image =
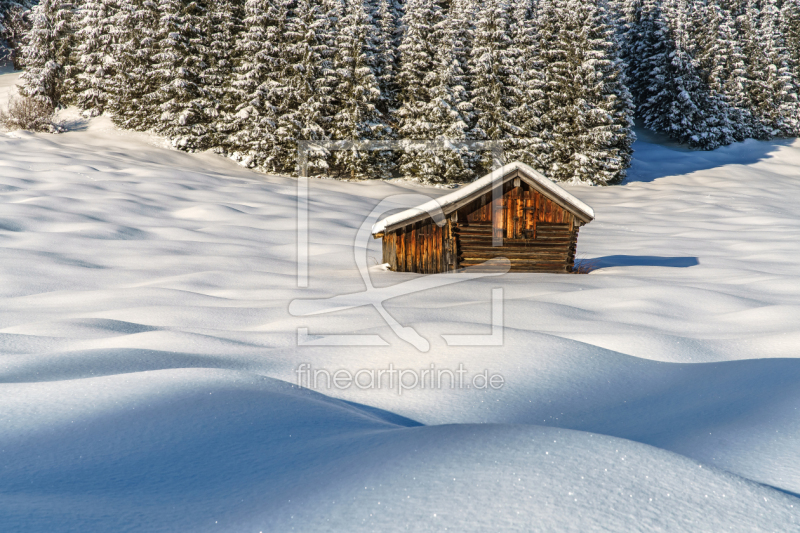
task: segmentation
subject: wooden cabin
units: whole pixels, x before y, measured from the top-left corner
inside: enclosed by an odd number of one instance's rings
[[[492,258],[507,258],[510,262],[510,270],[520,272],[573,272],[579,228],[594,219],[594,212],[590,207],[526,164],[515,161],[449,194],[417,207],[384,218],[372,227],[373,238],[383,238],[383,260],[394,271],[430,274],[456,271],[463,268],[477,266]],[[439,212],[439,207],[446,218],[437,225],[431,214]],[[503,188],[497,202],[493,202],[493,184]]]

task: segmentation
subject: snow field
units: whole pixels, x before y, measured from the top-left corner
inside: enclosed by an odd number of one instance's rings
[[[298,289],[295,274],[295,180],[252,173],[214,155],[173,152],[146,135],[117,131],[102,117],[85,122],[74,119],[70,133],[56,136],[14,132],[0,136],[0,475],[0,515],[7,531],[287,531],[411,529],[420,530],[734,530],[788,531],[796,528],[800,470],[798,395],[798,246],[800,142],[744,142],[709,153],[688,152],[642,135],[628,184],[617,188],[566,187],[595,210],[596,220],[581,230],[578,252],[599,267],[588,276],[506,274],[389,299],[385,306],[402,325],[413,327],[432,344],[425,354],[398,339],[371,306],[303,318],[289,314],[292,300],[327,297],[365,289],[353,260],[355,232],[375,204],[391,194],[413,192],[439,196],[448,191],[406,184],[311,181],[310,288]],[[501,373],[507,383],[501,390],[321,390],[317,393],[291,386],[302,362],[325,369],[454,368]],[[504,288],[504,342],[502,347],[448,347],[441,334],[490,333],[491,289]],[[298,327],[315,334],[378,333],[387,347],[297,346]],[[379,288],[419,277],[375,269],[371,276]],[[357,253],[368,252],[380,262],[380,242],[357,243]]]

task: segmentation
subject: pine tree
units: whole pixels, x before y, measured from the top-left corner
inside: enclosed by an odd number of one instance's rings
[[[728,115],[735,140],[739,141],[749,137],[762,138],[765,134],[763,126],[753,116],[747,107],[744,90],[747,85],[745,57],[737,35],[735,20],[729,12],[716,5],[710,5],[708,18],[709,24],[705,31],[716,36],[716,45],[707,52],[707,57],[698,59],[707,64],[708,77],[706,81],[711,91],[719,95],[728,106]]]
[[[6,48],[0,47],[0,60],[11,60],[14,68],[18,71],[21,67],[20,58],[21,49],[25,41],[25,37],[31,29],[32,23],[30,15],[30,11],[34,4],[33,0],[0,0],[0,41],[5,41]]]
[[[397,48],[399,43],[398,38],[398,22],[396,16],[396,9],[391,0],[372,0],[370,7],[375,27],[376,53],[376,59],[375,74],[380,88],[381,94],[378,104],[378,108],[387,121],[397,105],[397,96],[398,90],[397,83],[398,57]]]
[[[685,51],[702,83],[716,102],[718,123],[724,134],[720,139],[722,145],[733,141],[756,135],[760,128],[746,109],[736,107],[741,99],[735,88],[745,86],[744,73],[744,59],[731,24],[732,20],[714,3],[693,2],[676,8],[683,10],[680,15],[683,22],[685,34]]]
[[[107,107],[111,112],[113,122],[120,127],[137,130],[146,130],[154,127],[156,118],[148,100],[157,87],[155,78],[152,74],[153,58],[157,51],[157,37],[159,16],[157,4],[152,0],[120,0],[119,8],[114,19],[114,24],[116,36],[110,68],[113,73],[106,83]]]
[[[326,66],[325,58],[332,56],[323,39],[328,21],[322,5],[311,0],[298,0],[289,17],[286,31],[288,67],[285,82],[288,87],[288,96],[287,109],[279,118],[276,132],[277,140],[287,148],[282,152],[279,166],[289,172],[295,171],[297,148],[296,140],[327,140],[326,128],[327,114],[331,92],[322,82],[324,78],[323,71]],[[309,171],[314,174],[327,169],[325,158],[311,157],[309,161]]]
[[[780,13],[779,26],[780,32],[783,38],[783,43],[786,49],[786,53],[791,80],[794,99],[800,98],[800,0],[784,0]],[[795,116],[789,118],[790,125],[793,126],[793,134],[800,136],[800,110],[793,115]]]
[[[233,133],[223,142],[231,148],[231,155],[245,166],[262,168],[267,171],[278,172],[284,171],[280,163],[286,159],[282,152],[286,148],[281,145],[277,136],[278,121],[285,111],[285,103],[289,95],[289,88],[284,81],[288,66],[285,38],[288,13],[288,3],[281,0],[246,0],[245,9],[244,28],[236,42],[235,58],[236,64],[234,76],[231,86],[232,97],[237,103],[236,111],[225,128]]]
[[[784,0],[783,4],[781,7],[779,19],[779,28],[782,35],[787,52],[789,58],[796,78],[800,75],[800,0]]]
[[[433,41],[439,51],[435,58],[434,68],[429,79],[429,96],[427,120],[431,127],[432,138],[445,143],[468,140],[470,133],[473,108],[465,86],[464,55],[459,53],[457,36],[462,32],[462,21],[454,17],[441,20],[434,28]],[[417,159],[417,164],[422,163],[418,176],[427,181],[455,182],[468,180],[474,176],[474,168],[478,160],[475,153],[467,148],[451,144],[447,148],[421,153]]]
[[[519,137],[509,142],[506,148],[506,158],[511,161],[519,160],[542,172],[548,172],[550,164],[548,143],[544,141],[542,115],[546,108],[545,78],[541,53],[541,45],[535,19],[536,14],[533,0],[513,0],[512,7],[511,39],[517,46],[517,52],[515,56],[515,75],[510,80],[518,95],[517,106],[511,111],[521,129]]]
[[[687,0],[674,0],[664,3],[668,26],[669,44],[671,50],[665,95],[672,100],[665,112],[655,124],[655,128],[667,132],[675,138],[691,147],[710,150],[734,141],[736,136],[730,123],[728,109],[723,98],[713,93],[703,78],[691,53],[692,43],[690,30],[691,24]]]
[[[538,31],[542,41],[541,55],[546,82],[545,91],[546,106],[541,119],[551,151],[551,162],[547,175],[557,181],[581,182],[605,185],[622,181],[630,162],[634,137],[632,133],[632,101],[626,86],[613,29],[602,2],[585,2],[577,0],[541,0],[538,16]]]
[[[464,32],[464,20],[457,16],[447,17],[439,5],[417,0],[408,3],[403,21],[405,32],[401,44],[400,91],[400,106],[396,114],[399,134],[403,139],[438,141],[462,141],[468,138],[472,108],[465,85],[464,61],[466,57],[460,40]],[[436,181],[449,182],[466,180],[473,176],[472,165],[474,155],[466,148],[453,145],[439,150],[423,144],[405,152],[400,156],[400,170],[402,174],[416,177],[424,181]]]
[[[87,0],[82,6],[76,32],[77,38],[77,61],[72,100],[87,116],[95,116],[103,113],[108,101],[107,88],[108,80],[114,77],[113,60],[116,33],[115,28],[116,16],[120,9],[115,0]]]
[[[460,69],[463,73],[463,84],[467,94],[471,95],[471,75],[469,69],[469,63],[473,46],[474,28],[474,23],[477,18],[477,13],[479,9],[479,3],[472,0],[450,0],[445,11],[449,26],[448,34],[444,37],[449,40],[449,44],[452,48],[452,54]]]
[[[158,51],[154,57],[153,74],[159,87],[148,97],[148,106],[158,118],[154,126],[155,131],[172,139],[172,144],[178,148],[193,150],[206,148],[201,142],[208,133],[208,121],[203,110],[213,105],[201,80],[201,73],[206,67],[206,49],[201,31],[205,14],[204,6],[195,1],[160,0],[159,7],[160,15],[158,35]]]
[[[476,121],[471,133],[474,138],[501,142],[505,148],[513,146],[514,140],[525,134],[512,111],[517,108],[521,97],[513,80],[518,74],[515,58],[518,53],[509,37],[510,17],[508,6],[504,0],[487,0],[479,11],[475,25],[469,64],[471,79],[471,100],[476,116]],[[488,171],[491,167],[491,160],[484,155],[483,169]]]
[[[630,10],[627,30],[625,36],[626,61],[628,65],[627,77],[636,105],[637,116],[641,118],[645,127],[664,133],[693,148],[712,149],[736,140],[728,119],[726,104],[722,98],[712,93],[701,77],[688,49],[687,15],[689,10],[684,0],[665,0],[662,4],[654,0],[641,0]]]
[[[740,17],[742,29],[743,51],[746,57],[747,66],[745,74],[747,81],[745,89],[747,107],[754,117],[760,121],[769,136],[790,135],[794,129],[792,119],[798,110],[796,96],[793,90],[789,67],[789,60],[779,32],[778,12],[774,0],[747,0],[744,14]]]
[[[441,9],[436,3],[419,0],[409,0],[406,4],[402,24],[404,30],[399,49],[400,54],[398,106],[395,113],[395,119],[399,136],[404,139],[419,140],[432,140],[437,136],[428,118],[432,98],[430,93],[431,75],[435,67],[433,35],[435,27],[444,19]],[[429,179],[433,173],[430,163],[436,156],[424,147],[417,149],[407,151],[400,155],[400,172],[404,175]]]
[[[205,116],[204,121],[208,124],[204,134],[200,135],[197,141],[200,146],[211,148],[220,153],[226,153],[230,147],[225,143],[231,132],[228,128],[230,117],[235,111],[236,104],[230,86],[234,67],[235,45],[238,35],[242,28],[242,12],[243,4],[237,0],[214,0],[209,3],[203,19],[203,34],[206,38],[205,49],[205,66],[200,73],[200,81],[207,95],[208,103],[202,110]]]
[[[623,38],[622,55],[625,62],[628,85],[634,98],[638,116],[644,119],[640,110],[652,98],[660,93],[657,83],[663,83],[667,70],[669,51],[668,32],[659,3],[655,0],[634,0],[626,6],[624,17],[626,22]]]
[[[39,99],[54,107],[62,106],[65,93],[65,81],[70,79],[73,67],[72,54],[74,39],[73,23],[74,7],[68,0],[44,0],[32,9],[33,24],[22,52],[22,63],[26,69],[21,78],[21,93],[25,96]]]
[[[322,103],[321,117],[324,133],[324,139],[329,140],[334,139],[332,130],[334,117],[338,111],[336,94],[339,78],[336,70],[337,44],[340,23],[344,15],[344,0],[318,0],[321,13],[321,21],[317,32],[321,62],[321,66],[316,83],[317,94]],[[331,176],[335,173],[335,167],[331,152],[324,148],[317,147],[312,153],[309,165]]]
[[[332,140],[360,141],[387,138],[390,134],[390,129],[383,121],[377,108],[380,97],[380,89],[374,72],[377,62],[375,44],[374,26],[361,0],[345,0],[338,26],[333,67],[336,82],[332,96],[336,112],[331,118],[329,133]],[[379,154],[353,149],[333,152],[333,163],[335,171],[352,179],[381,175],[385,172]]]

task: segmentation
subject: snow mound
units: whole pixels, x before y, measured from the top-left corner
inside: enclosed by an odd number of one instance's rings
[[[606,436],[546,427],[472,424],[422,427],[410,420],[333,399],[271,379],[231,371],[177,369],[60,382],[5,385],[0,434],[15,436],[4,441],[4,474],[0,482],[0,509],[6,530],[158,531],[289,531],[368,531],[410,528],[421,531],[459,530],[584,531],[601,528],[608,530],[720,530],[785,531],[798,528],[797,498],[656,448]]]

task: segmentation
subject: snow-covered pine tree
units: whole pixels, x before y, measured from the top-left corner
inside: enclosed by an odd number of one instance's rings
[[[784,0],[780,10],[779,23],[780,32],[783,36],[785,46],[787,50],[787,54],[791,59],[792,67],[800,67],[800,0]]]
[[[319,58],[319,67],[314,81],[315,99],[307,109],[311,110],[317,100],[321,105],[319,112],[318,124],[322,126],[322,131],[319,135],[319,140],[332,140],[332,134],[333,118],[338,111],[337,104],[335,97],[339,79],[335,68],[339,25],[344,15],[344,0],[313,0],[313,4],[317,9],[319,18],[316,24],[315,37],[317,44],[317,54]],[[331,151],[318,145],[309,155],[308,164],[310,172],[333,175],[334,171]],[[308,136],[313,137],[309,130]]]
[[[154,57],[153,74],[159,87],[148,97],[148,106],[158,118],[154,126],[155,131],[170,138],[175,147],[192,150],[207,148],[202,143],[208,133],[208,122],[204,109],[211,108],[213,104],[201,81],[201,73],[206,67],[206,47],[201,33],[205,11],[204,6],[193,0],[159,0],[159,15],[158,50]]]
[[[327,114],[330,104],[331,90],[324,85],[325,77],[323,72],[327,65],[325,60],[331,56],[324,38],[328,22],[324,8],[320,3],[313,0],[297,0],[288,19],[286,31],[287,68],[285,82],[288,88],[287,96],[288,100],[285,111],[278,119],[278,127],[276,131],[276,141],[284,147],[279,155],[278,165],[288,172],[296,172],[297,140],[327,140],[326,129]],[[313,174],[328,170],[325,157],[313,157],[309,158],[309,172]]]
[[[65,95],[65,80],[69,80],[73,69],[73,54],[74,38],[73,17],[75,9],[70,0],[44,0],[32,9],[31,15],[33,23],[22,51],[22,63],[26,70],[21,76],[21,93],[25,96],[39,99],[54,107],[62,106]]]
[[[157,39],[159,15],[157,4],[152,0],[119,0],[119,8],[114,19],[114,25],[116,37],[109,71],[114,72],[106,81],[107,107],[111,112],[113,122],[120,127],[137,130],[146,130],[154,127],[156,117],[148,104],[148,98],[156,89],[156,80],[152,73],[153,58],[157,51]]]
[[[383,122],[389,126],[386,136],[395,139],[397,134],[395,129],[397,125],[394,121],[394,114],[398,105],[398,87],[397,76],[399,68],[399,47],[402,35],[400,24],[403,9],[397,0],[369,0],[371,4],[372,20],[375,28],[374,35],[374,45],[376,52],[376,64],[374,70],[380,90],[380,97],[377,103],[377,107]],[[380,160],[381,172],[388,175],[396,171],[399,159],[400,153],[395,151],[387,151],[373,154]]]
[[[715,37],[715,42],[710,44],[709,48],[700,52],[696,59],[700,64],[705,76],[704,80],[711,91],[719,95],[727,105],[728,120],[735,140],[739,141],[749,137],[760,138],[764,136],[764,129],[760,122],[755,120],[747,107],[744,91],[747,84],[745,57],[738,39],[734,16],[720,6],[712,3],[707,6],[706,27],[699,30]]]
[[[535,2],[531,0],[513,0],[511,4],[512,13],[511,38],[518,52],[514,59],[516,66],[511,82],[519,96],[516,107],[511,111],[521,129],[519,137],[510,141],[506,149],[506,156],[509,161],[519,160],[544,173],[550,170],[549,147],[543,138],[543,125],[541,117],[546,108],[545,77],[537,28],[535,21]]]
[[[675,8],[683,10],[680,15],[686,37],[685,54],[689,57],[696,73],[713,98],[719,102],[717,120],[719,125],[724,128],[725,136],[721,144],[744,139],[754,131],[752,118],[746,111],[736,108],[735,97],[726,91],[743,82],[744,65],[743,58],[734,34],[730,34],[730,17],[726,18],[719,6],[712,2],[692,2]]]
[[[793,88],[794,98],[800,98],[800,0],[783,0],[783,5],[781,6],[779,26],[788,59],[792,84]],[[794,125],[794,135],[800,136],[800,112],[798,112],[792,121]]]
[[[466,140],[470,127],[471,106],[464,82],[464,61],[466,57],[461,46],[465,20],[457,15],[446,17],[443,9],[437,4],[419,0],[407,2],[403,21],[404,33],[400,48],[401,58],[399,107],[396,114],[399,134],[403,139],[415,140],[460,141]],[[466,148],[455,146],[443,149],[434,149],[429,146],[412,146],[400,156],[400,170],[403,175],[416,177],[424,181],[445,182],[462,181],[472,177],[472,162],[474,155]]]
[[[106,87],[109,79],[114,78],[113,61],[116,33],[115,23],[119,8],[116,0],[86,0],[81,7],[77,24],[76,70],[74,77],[72,90],[75,95],[70,99],[88,116],[97,116],[104,111],[108,98]]]
[[[658,0],[631,0],[625,7],[624,18],[626,22],[621,50],[626,67],[626,78],[639,116],[645,121],[645,115],[639,110],[654,97],[661,94],[660,86],[665,80],[670,50],[668,41],[669,35]]]
[[[474,0],[450,0],[445,10],[445,15],[449,25],[449,34],[445,37],[451,40],[452,52],[454,59],[464,73],[463,77],[464,87],[468,95],[471,94],[471,75],[469,69],[469,62],[472,50],[474,23],[477,18],[477,13],[480,8],[479,3]]]
[[[714,66],[714,53],[718,47],[718,29],[719,23],[713,3],[709,4],[704,2],[688,2],[686,6],[687,11],[684,15],[685,30],[687,34],[687,52],[694,60],[695,67],[699,75],[705,80],[709,78]]]
[[[394,115],[394,119],[399,137],[403,139],[420,140],[432,140],[437,135],[428,119],[431,99],[429,78],[435,67],[435,46],[433,42],[434,29],[444,18],[440,6],[436,3],[423,0],[408,0],[405,5],[405,10],[402,20],[403,34],[399,48],[400,60],[398,76],[399,87],[397,108]],[[414,149],[401,153],[399,161],[401,174],[429,180],[433,173],[429,161],[435,159],[435,155],[424,148]]]
[[[336,80],[332,96],[336,111],[331,118],[329,130],[331,140],[361,141],[387,138],[391,131],[376,107],[380,97],[380,88],[374,72],[377,62],[375,43],[375,27],[361,0],[344,0],[341,18],[338,22],[333,69]],[[354,149],[337,151],[332,154],[334,172],[352,179],[385,175],[388,164],[377,153]]]
[[[230,149],[232,157],[247,167],[259,167],[271,172],[283,172],[280,162],[286,160],[276,134],[279,119],[284,113],[290,90],[285,80],[288,64],[285,41],[289,2],[284,0],[246,0],[244,26],[236,41],[234,78],[231,84],[232,99],[237,103],[236,112],[224,128],[231,133],[224,142]]]
[[[669,135],[678,141],[691,147],[710,150],[734,140],[733,132],[727,121],[726,105],[722,98],[712,93],[701,78],[687,49],[687,7],[684,0],[637,0],[636,5],[630,11],[625,40],[627,79],[636,104],[636,114],[646,127]]]
[[[5,41],[5,48],[0,44],[0,60],[11,60],[15,69],[21,69],[20,54],[26,35],[30,30],[32,24],[30,15],[30,11],[34,4],[33,0],[0,0],[0,42]]]
[[[586,2],[579,0],[540,0],[537,16],[538,33],[541,40],[541,60],[546,82],[545,92],[546,106],[541,118],[551,150],[550,154],[551,162],[547,174],[551,179],[575,183],[579,182],[606,185],[622,181],[630,162],[634,137],[631,130],[633,106],[624,78],[612,27],[603,2]]]
[[[746,4],[744,14],[739,17],[742,47],[746,60],[746,74],[747,83],[745,90],[747,107],[754,117],[760,121],[769,136],[790,135],[794,130],[792,119],[798,109],[789,71],[789,60],[779,32],[778,10],[774,0],[748,0]]]
[[[370,0],[370,10],[375,27],[376,59],[375,73],[381,91],[381,95],[378,104],[378,109],[383,114],[384,119],[388,121],[397,104],[397,96],[398,90],[396,77],[399,64],[397,49],[398,45],[398,21],[396,17],[396,9],[392,0]]]
[[[465,51],[461,49],[459,37],[465,33],[465,20],[456,16],[443,18],[435,27],[432,40],[439,52],[435,56],[434,69],[427,81],[429,85],[428,119],[434,139],[446,143],[453,141],[464,141],[469,138],[473,113],[473,108],[466,88],[465,75],[467,57]],[[429,181],[452,182],[466,181],[474,176],[474,168],[479,161],[478,154],[468,148],[450,144],[448,148],[431,152],[418,153],[418,163],[424,161],[423,171],[419,177]]]
[[[473,132],[477,118],[472,101],[472,82],[469,64],[472,53],[475,16],[480,6],[472,0],[450,0],[445,12],[447,32],[443,34],[441,39],[450,52],[454,76],[451,81],[455,94],[459,97],[454,107],[460,111],[460,120],[464,122],[465,131],[464,135],[466,139],[474,139]],[[465,169],[461,175],[466,179],[470,179],[483,170],[486,153],[482,153],[472,150],[460,150],[459,156],[461,161],[459,165]]]
[[[509,7],[505,0],[486,0],[478,13],[473,32],[472,46],[469,63],[469,70],[471,78],[471,102],[474,108],[476,119],[471,135],[476,139],[500,141],[505,148],[513,146],[514,140],[525,134],[512,111],[517,108],[522,97],[513,79],[518,75],[516,58],[520,52],[509,36],[510,22]],[[489,156],[484,153],[483,162],[483,170],[489,170],[492,163]]]
[[[198,142],[200,146],[211,148],[220,153],[226,153],[229,147],[224,144],[230,133],[227,128],[230,123],[229,117],[234,113],[236,104],[232,98],[233,93],[230,89],[230,84],[233,73],[233,62],[236,38],[242,28],[243,3],[238,0],[213,0],[208,3],[203,19],[202,34],[205,38],[205,66],[200,72],[200,80],[209,102],[202,110],[208,125],[205,133],[200,135]]]
[[[658,121],[654,123],[654,129],[665,132],[691,147],[709,150],[728,144],[736,140],[735,128],[730,121],[729,107],[723,97],[711,91],[691,54],[692,46],[690,11],[686,0],[667,0],[662,4],[666,19],[670,61],[665,79],[667,82],[665,95],[671,101]]]

